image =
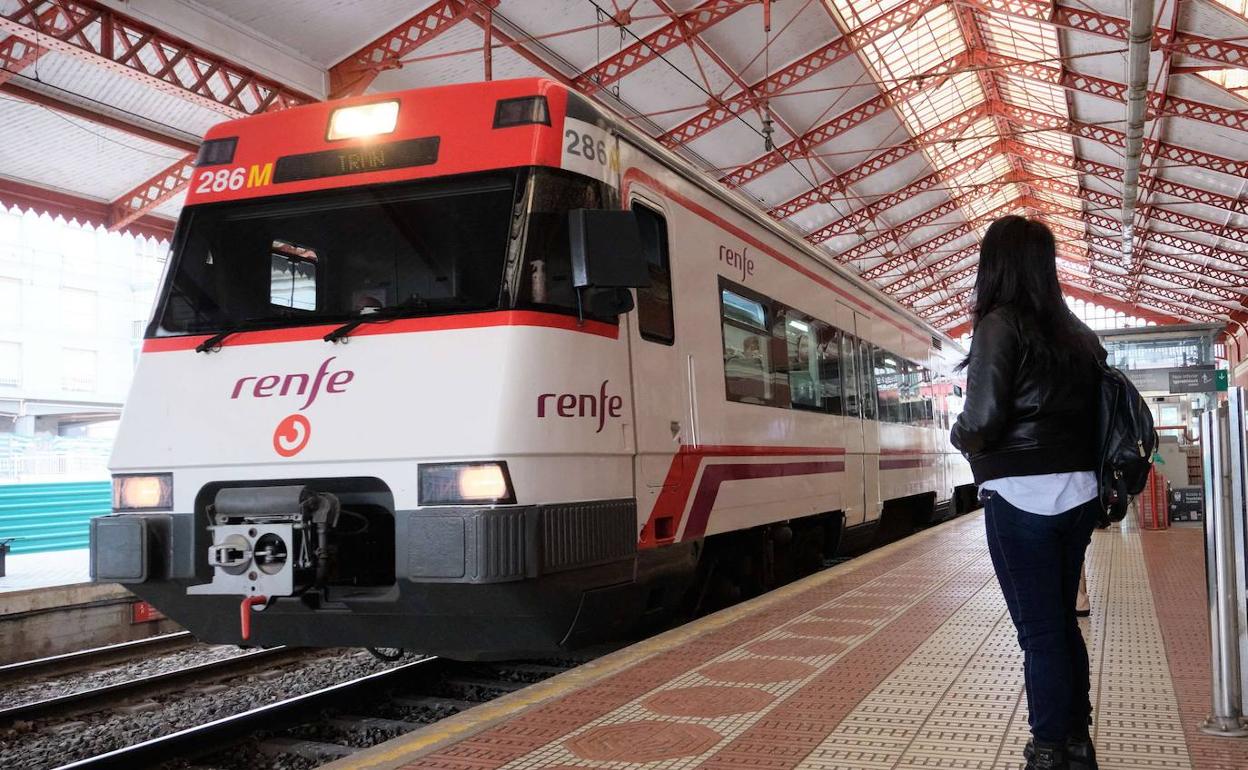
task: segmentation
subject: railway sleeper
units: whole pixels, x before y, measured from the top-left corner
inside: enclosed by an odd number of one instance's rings
[[[293,755],[317,761],[339,759],[355,753],[358,749],[354,747],[333,743],[328,743],[303,739],[280,737],[271,737],[259,742],[258,749],[261,753],[270,756]]]

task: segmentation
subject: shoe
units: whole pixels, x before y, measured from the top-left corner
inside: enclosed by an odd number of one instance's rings
[[[1087,733],[1080,736],[1072,736],[1066,743],[1065,752],[1069,770],[1099,770],[1094,744]]]
[[[1023,753],[1026,760],[1025,770],[1071,770],[1071,765],[1067,762],[1064,745],[1031,739],[1026,745]]]

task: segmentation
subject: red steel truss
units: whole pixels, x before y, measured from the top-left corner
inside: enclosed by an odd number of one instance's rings
[[[106,203],[10,180],[0,177],[0,210],[15,206],[24,210],[30,209],[69,221],[75,220],[98,227],[108,225],[110,212]],[[168,219],[152,216],[137,218],[127,226],[126,230],[134,234],[164,240],[172,236],[174,223]]]
[[[693,40],[703,31],[728,18],[746,6],[741,0],[705,0],[696,7],[684,12],[674,13],[671,21],[615,54],[605,59],[574,78],[573,83],[579,89],[591,94],[595,89],[605,88],[671,50]],[[616,18],[616,23],[627,24],[627,18]]]
[[[906,28],[945,0],[917,0],[902,4],[864,25],[781,68],[748,88],[716,100],[707,109],[660,137],[660,141],[671,148],[686,144],[731,120],[735,115],[752,109],[758,100],[774,96],[802,82],[813,75],[830,67],[853,52],[864,44]]]
[[[495,8],[500,0],[438,0],[434,4],[411,17],[333,66],[329,71],[331,99],[363,94],[381,72],[401,67],[403,58],[421,46],[437,37],[482,7]]]
[[[124,73],[159,90],[179,96],[232,117],[239,117],[308,102],[313,98],[91,0],[19,0],[17,9],[0,17],[0,32],[21,37],[51,51]],[[50,22],[45,17],[50,13],[55,15]]]

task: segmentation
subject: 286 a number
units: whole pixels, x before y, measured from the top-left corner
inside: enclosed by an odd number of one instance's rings
[[[226,190],[237,190],[243,187],[246,181],[246,170],[242,167],[237,167],[233,169],[222,169],[215,171],[208,170],[200,173],[199,183],[195,190],[196,194],[200,194],[212,192],[222,192]]]
[[[565,138],[569,141],[565,151],[569,155],[581,156],[591,161],[596,161],[601,165],[606,166],[608,161],[605,143],[601,140],[595,140],[591,134],[583,134],[573,129],[568,129],[565,133]]]

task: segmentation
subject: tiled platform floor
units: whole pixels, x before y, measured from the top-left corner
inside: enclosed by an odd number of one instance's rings
[[[380,752],[365,752],[334,767],[402,767],[454,770],[567,770],[571,768],[710,768],[716,770],[822,770],[868,768],[1018,768],[1028,730],[1022,689],[1021,656],[984,546],[982,516],[974,515],[950,523],[700,623],[705,630],[663,646],[614,673],[523,708],[485,728],[463,727],[399,739]],[[1248,739],[1215,739],[1196,730],[1209,705],[1208,655],[1201,531],[1193,528],[1148,534],[1114,529],[1094,536],[1088,571],[1093,615],[1084,626],[1092,657],[1096,741],[1105,770],[1177,768],[1248,769]],[[402,741],[425,741],[424,753],[403,753]]]
[[[6,558],[6,574],[0,578],[0,593],[75,585],[89,582],[89,549],[74,549],[70,550],[28,554],[8,554]]]

